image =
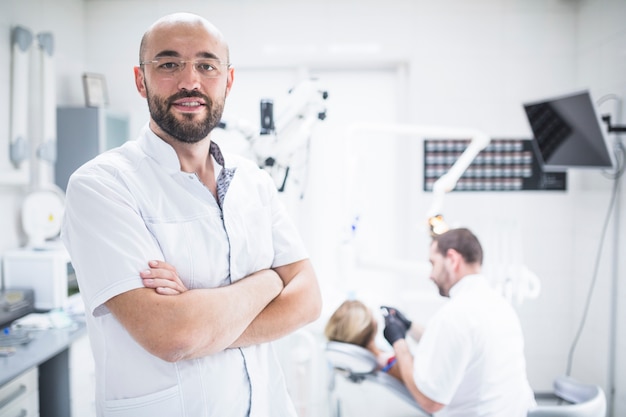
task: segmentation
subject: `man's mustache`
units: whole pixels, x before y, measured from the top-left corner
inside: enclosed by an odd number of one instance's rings
[[[211,100],[205,95],[197,91],[181,91],[169,97],[168,102],[168,107],[169,107],[177,100],[184,98],[197,97],[203,99],[205,105],[211,104]]]

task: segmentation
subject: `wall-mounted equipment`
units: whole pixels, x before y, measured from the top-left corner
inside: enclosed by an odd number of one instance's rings
[[[542,170],[531,140],[523,139],[497,139],[493,138],[486,148],[481,151],[463,173],[452,191],[512,191],[535,190],[565,190],[567,183],[567,174],[562,172],[546,172]],[[432,191],[436,181],[449,170],[452,165],[468,147],[470,140],[436,139],[425,139],[424,144],[424,152],[423,187],[424,191]]]
[[[544,171],[564,171],[570,168],[589,168],[613,170],[616,166],[615,157],[602,127],[601,122],[588,90],[576,93],[527,103],[523,105],[534,136],[534,143],[538,150],[539,160]]]
[[[14,26],[11,33],[11,79],[9,155],[13,170],[2,177],[1,182],[19,185],[27,185],[30,179],[31,188],[36,189],[43,183],[49,182],[46,170],[52,169],[56,156],[56,99],[54,59],[54,35],[49,32],[42,32],[35,35],[27,28],[22,26]]]
[[[22,26],[17,26],[13,28],[11,37],[12,47],[11,88],[11,115],[9,153],[12,162],[16,168],[20,168],[23,162],[29,159],[28,134],[28,110],[30,78],[30,51],[34,38],[32,33],[29,29]]]

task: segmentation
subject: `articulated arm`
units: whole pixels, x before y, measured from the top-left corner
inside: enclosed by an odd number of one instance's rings
[[[430,208],[426,214],[432,232],[437,233],[446,229],[441,213],[444,195],[454,189],[457,182],[478,154],[482,150],[491,142],[490,136],[476,129],[415,125],[361,123],[353,125],[349,128],[348,141],[348,147],[351,148],[356,131],[382,132],[415,137],[434,139],[470,139],[470,144],[449,170],[433,184],[433,201]]]

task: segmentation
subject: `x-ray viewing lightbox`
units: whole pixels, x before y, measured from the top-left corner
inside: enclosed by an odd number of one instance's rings
[[[533,142],[537,149],[537,154],[544,171],[564,171],[569,168],[584,168],[611,169],[615,167],[614,156],[606,137],[594,104],[588,91],[577,93],[529,103],[523,105],[534,136]]]

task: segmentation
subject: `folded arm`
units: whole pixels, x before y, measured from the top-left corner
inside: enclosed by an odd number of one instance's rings
[[[275,298],[254,318],[240,335],[229,347],[242,347],[278,339],[317,319],[321,311],[321,296],[315,272],[309,260],[305,259],[294,263],[278,267],[273,270],[280,277],[284,287],[280,294]],[[150,261],[150,269],[140,272],[145,286],[154,289],[159,295],[174,295],[181,294],[187,290],[172,266],[164,262],[156,261]]]
[[[280,338],[317,319],[321,312],[321,295],[316,276],[313,268],[309,260],[305,259],[291,264],[275,268],[276,273],[281,277],[284,287],[280,294],[256,317],[231,347],[241,347],[266,342]]]
[[[140,288],[123,293],[107,301],[106,306],[138,343],[154,355],[171,362],[205,356],[221,351],[229,347],[239,338],[257,316],[283,289],[283,282],[276,272],[268,269],[257,272],[228,286],[208,289],[196,289],[182,292],[175,296],[165,296],[150,288]]]

